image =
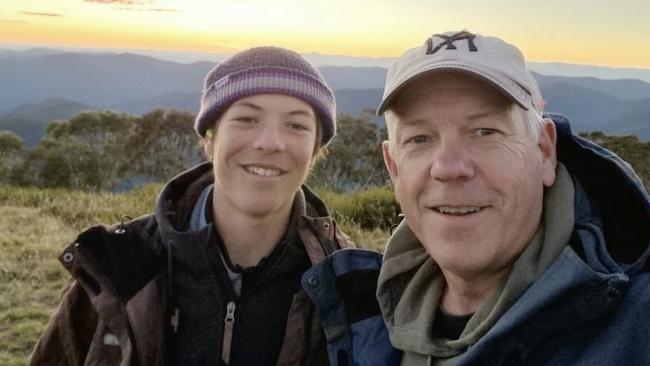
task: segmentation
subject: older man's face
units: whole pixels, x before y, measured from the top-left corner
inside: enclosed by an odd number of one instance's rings
[[[555,178],[555,132],[553,124],[547,121],[538,137],[527,126],[525,110],[513,106],[502,94],[482,81],[457,73],[439,73],[426,75],[409,84],[392,104],[387,116],[390,124],[390,143],[384,143],[384,157],[395,188],[395,192],[409,226],[444,272],[467,278],[507,270],[537,230],[541,219],[544,187],[552,185]]]

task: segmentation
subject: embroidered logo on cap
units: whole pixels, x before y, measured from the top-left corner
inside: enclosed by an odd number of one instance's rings
[[[436,34],[431,37],[427,40],[427,48],[426,55],[434,54],[444,46],[446,46],[446,49],[458,49],[454,44],[455,41],[459,41],[466,40],[468,44],[469,52],[476,52],[477,50],[474,41],[475,35],[471,33],[466,31],[462,31],[449,36],[442,34]],[[444,40],[438,44],[434,47],[434,38],[438,38]]]

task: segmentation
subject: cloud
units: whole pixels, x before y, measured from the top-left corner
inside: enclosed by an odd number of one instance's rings
[[[20,20],[7,19],[0,19],[0,23],[4,23],[19,24],[25,24],[29,22]]]
[[[41,12],[25,11],[21,11],[21,14],[25,15],[36,16],[55,17],[59,17],[63,16],[62,14],[45,12]]]
[[[115,8],[119,10],[139,11],[143,11],[162,12],[181,12],[181,10],[174,9],[168,8],[139,8],[121,7]]]
[[[180,12],[180,10],[168,8],[150,8],[148,9],[144,9],[147,11],[164,12]]]
[[[83,0],[87,2],[99,4],[109,4],[116,5],[115,9],[119,10],[138,11],[163,12],[181,12],[181,10],[174,9],[170,8],[147,8],[143,6],[150,5],[157,0]]]

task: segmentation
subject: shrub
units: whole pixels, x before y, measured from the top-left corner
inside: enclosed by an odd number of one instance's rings
[[[387,186],[381,186],[358,192],[342,194],[330,191],[324,190],[318,192],[319,196],[324,200],[337,222],[346,222],[357,225],[361,228],[366,230],[379,229],[386,231],[398,223],[398,215],[400,212],[400,208],[395,199],[392,188]]]
[[[42,213],[52,215],[76,231],[81,230],[91,225],[102,223],[110,225],[118,222],[125,215],[136,217],[153,211],[157,194],[161,188],[161,184],[150,184],[127,193],[121,194],[106,192],[88,192],[63,189],[41,189],[37,188],[4,186],[0,185],[0,206],[34,207],[39,209]]]

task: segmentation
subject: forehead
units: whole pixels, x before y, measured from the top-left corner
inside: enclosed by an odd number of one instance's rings
[[[228,109],[240,108],[248,108],[256,110],[281,113],[286,114],[300,114],[312,117],[315,117],[315,113],[310,104],[303,100],[290,95],[280,94],[255,94],[242,97],[233,102]]]
[[[513,106],[513,102],[488,83],[480,79],[461,72],[430,72],[406,84],[395,98],[389,109],[390,113],[402,116],[417,114],[424,109],[435,109],[436,107],[461,106],[499,110],[508,110]]]

